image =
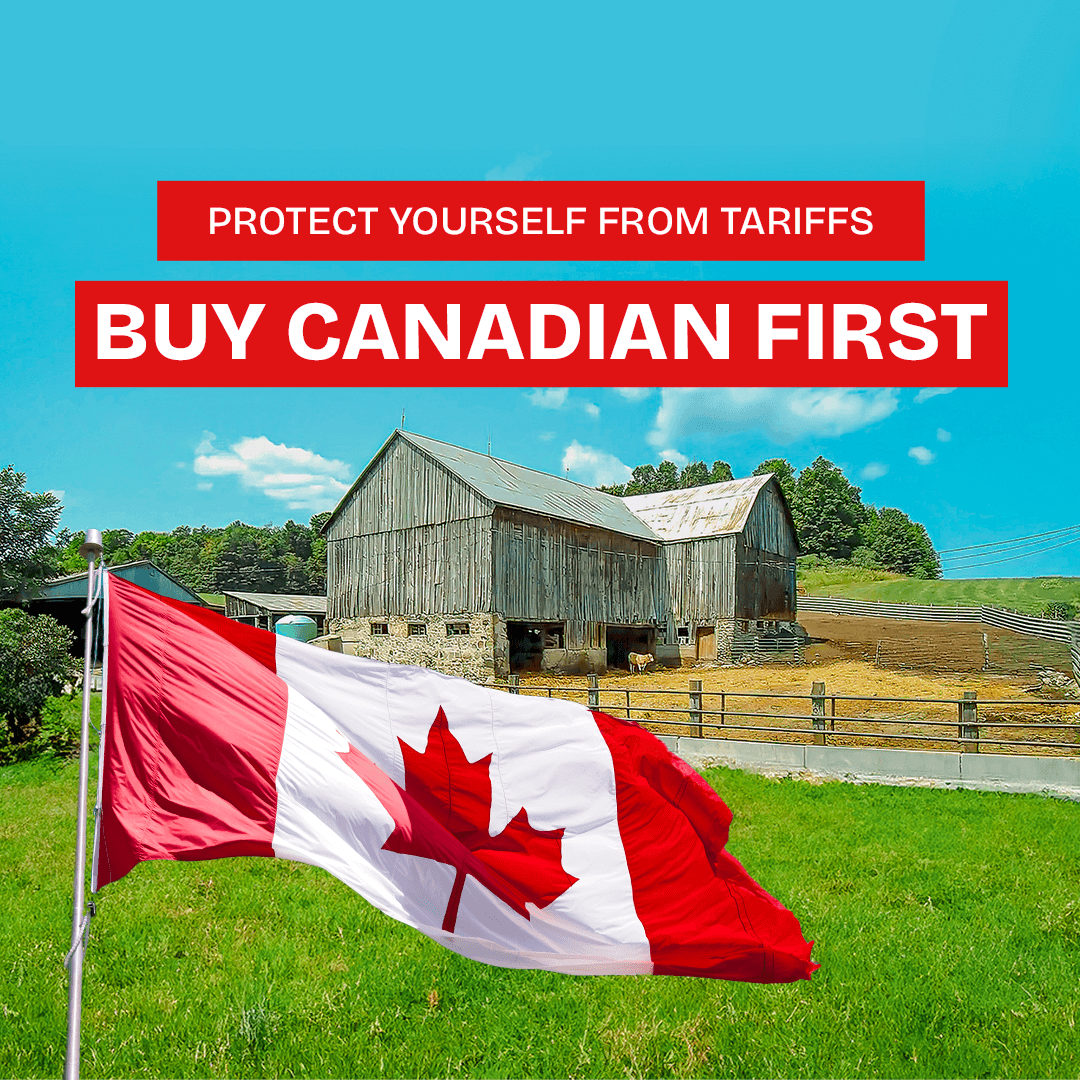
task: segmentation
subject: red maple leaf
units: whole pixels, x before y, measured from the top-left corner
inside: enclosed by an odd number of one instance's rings
[[[422,755],[399,738],[406,774],[404,790],[352,746],[338,755],[366,783],[394,819],[396,827],[382,847],[386,850],[426,858],[458,868],[441,928],[453,933],[465,879],[470,875],[528,920],[527,901],[542,909],[578,880],[564,871],[561,862],[562,829],[543,831],[532,828],[523,807],[496,837],[489,834],[491,803],[490,754],[470,764],[449,727],[444,711],[440,707]]]

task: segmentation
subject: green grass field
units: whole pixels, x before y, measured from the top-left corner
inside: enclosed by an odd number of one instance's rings
[[[488,968],[457,956],[385,917],[321,870],[260,859],[144,864],[102,892],[85,967],[83,1076],[695,1076],[820,1077],[1077,1076],[1080,1072],[1080,805],[1026,796],[778,781],[718,769],[707,775],[736,812],[730,849],[759,881],[796,912],[822,966],[811,982],[767,987],[690,979],[631,977],[580,978]],[[59,1076],[64,1048],[66,975],[61,965],[70,933],[75,767],[30,763],[0,768],[0,848],[3,858],[0,952],[0,1076]]]
[[[816,567],[798,571],[798,585],[813,595],[839,596],[851,599],[943,605],[984,605],[1002,607],[1034,615],[1039,615],[1047,604],[1058,602],[1080,604],[1080,578],[1063,577],[935,580],[924,580],[878,571],[849,567]]]

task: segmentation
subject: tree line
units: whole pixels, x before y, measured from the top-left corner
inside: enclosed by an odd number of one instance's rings
[[[326,541],[319,531],[330,515],[326,512],[314,515],[306,525],[289,520],[282,526],[253,526],[237,521],[221,528],[179,526],[168,533],[145,531],[136,534],[124,529],[104,530],[102,535],[104,563],[112,566],[147,559],[196,593],[220,593],[227,591],[322,595],[326,592]],[[85,561],[77,554],[83,535],[62,531],[57,540],[60,573],[73,573],[85,569]]]
[[[767,459],[759,464],[752,475],[774,474],[791,509],[801,554],[924,578],[941,577],[940,559],[925,528],[899,509],[862,503],[860,488],[850,482],[838,466],[821,456],[799,472],[784,458]],[[710,469],[704,461],[690,462],[680,471],[672,461],[636,466],[626,484],[605,486],[599,489],[622,497],[688,488],[734,479],[729,464],[717,459]]]

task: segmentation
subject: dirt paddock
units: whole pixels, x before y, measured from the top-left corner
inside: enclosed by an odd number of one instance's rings
[[[1007,674],[1021,676],[1046,668],[1071,674],[1071,658],[1068,646],[976,623],[935,622],[800,612],[799,620],[813,640],[807,651],[807,660],[860,659],[885,668],[946,673],[954,672]]]

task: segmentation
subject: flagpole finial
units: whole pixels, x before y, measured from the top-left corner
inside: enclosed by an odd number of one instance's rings
[[[96,529],[88,529],[85,534],[85,538],[84,542],[79,549],[78,554],[88,562],[98,559],[103,552],[103,545],[101,532]]]

